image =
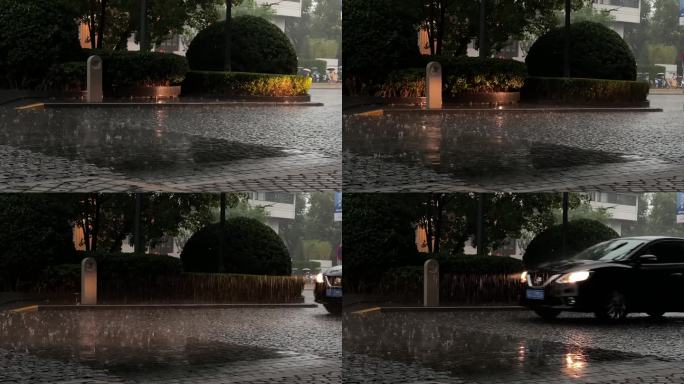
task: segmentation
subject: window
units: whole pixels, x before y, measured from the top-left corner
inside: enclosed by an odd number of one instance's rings
[[[656,256],[658,263],[684,263],[684,242],[680,241],[663,241],[650,246],[648,250],[643,254],[652,254]]]

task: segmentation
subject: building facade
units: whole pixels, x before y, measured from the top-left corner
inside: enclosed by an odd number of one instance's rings
[[[607,209],[611,217],[605,224],[615,230],[618,234],[622,235],[622,228],[624,224],[635,222],[638,220],[638,194],[606,192],[591,192],[589,196],[591,200],[590,205],[595,209]]]

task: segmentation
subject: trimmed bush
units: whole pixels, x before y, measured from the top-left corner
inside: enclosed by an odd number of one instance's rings
[[[99,55],[103,61],[103,83],[107,86],[162,86],[177,85],[182,83],[189,69],[186,58],[175,54],[158,52],[122,51],[92,50],[84,49],[83,59],[84,63],[90,55]]]
[[[512,60],[489,58],[484,58],[434,56],[424,58],[425,65],[431,61],[437,61],[442,65],[443,73],[443,94],[445,98],[454,97],[466,93],[514,92],[520,90],[524,85],[526,74],[525,64]],[[421,97],[425,95],[425,67],[421,68],[413,68],[396,71],[390,74],[385,82],[381,84],[375,94],[384,97]]]
[[[76,62],[68,62],[54,65],[50,69],[44,83],[44,88],[51,90],[70,91],[78,91],[86,89],[86,82],[87,70],[85,61],[78,61]]]
[[[619,34],[607,27],[598,23],[585,21],[572,24],[570,29],[571,77],[619,80],[635,80],[637,71],[635,59],[629,47]],[[526,63],[530,76],[539,77],[563,77],[564,59],[564,28],[557,28],[540,37],[531,47],[526,58]]]
[[[562,244],[562,225],[555,225],[540,233],[531,241],[527,248],[523,258],[524,265],[528,267],[533,267],[544,263],[558,261],[572,256],[591,246],[601,242],[613,239],[620,236],[614,230],[598,221],[587,219],[572,220],[567,224],[566,241],[566,251],[563,253]]]
[[[189,71],[182,85],[182,91],[184,95],[200,95],[224,97],[259,96],[271,96],[275,97],[292,96],[304,96],[308,94],[312,81],[310,77],[293,75],[282,75],[236,72]]]
[[[263,275],[291,275],[291,263],[288,251],[280,237],[268,226],[255,219],[244,217],[236,217],[226,221],[224,230],[217,224],[212,224],[196,232],[187,242],[181,254],[183,269],[187,272],[195,272],[210,273],[219,272],[219,249],[220,235],[224,238],[224,253],[223,264],[224,272],[229,273]]]
[[[605,80],[573,78],[542,78],[532,77],[525,80],[525,85],[521,91],[521,98],[531,101],[554,101],[581,104],[592,104],[596,103],[613,104],[625,104],[640,103],[646,101],[650,86],[647,82],[633,81]]]
[[[246,15],[234,18],[231,22],[231,70],[241,72],[249,72],[283,74],[295,74],[297,70],[297,59],[295,51],[289,39],[277,26],[262,18]],[[225,22],[217,22],[199,32],[190,43],[186,56],[192,70],[221,71],[225,68],[224,50],[225,46]]]
[[[31,89],[39,87],[45,79],[46,74],[52,65],[63,62],[77,60],[81,50],[78,37],[78,25],[76,21],[76,16],[59,2],[55,2],[40,0],[27,0],[23,1],[9,0],[0,0],[0,78],[0,88],[22,88]]]

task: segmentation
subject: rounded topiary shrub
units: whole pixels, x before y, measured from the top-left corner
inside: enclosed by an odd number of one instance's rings
[[[266,20],[258,17],[245,15],[234,18],[231,22],[231,71],[282,74],[295,74],[297,70],[297,59],[295,50],[289,39],[277,26]],[[198,33],[190,44],[186,54],[191,70],[223,71],[225,67],[224,53],[225,45],[225,22],[217,22]]]
[[[291,275],[291,260],[287,249],[281,238],[268,226],[255,219],[242,217],[227,219],[223,232],[219,224],[211,224],[193,234],[184,247],[181,254],[181,260],[185,272],[201,272],[212,273],[219,272],[219,246],[220,236],[224,237],[224,246],[223,271],[227,273],[266,275]]]
[[[571,77],[622,80],[635,80],[637,71],[635,58],[629,47],[619,34],[602,24],[586,21],[572,24],[570,29]],[[530,76],[541,77],[558,77],[563,76],[564,60],[564,28],[557,28],[540,37],[531,47],[526,58],[527,69]]]
[[[563,253],[562,244],[562,224],[553,226],[538,234],[529,244],[523,257],[524,266],[534,266],[548,262],[561,260],[571,256],[589,247],[598,243],[619,237],[619,234],[609,227],[596,220],[584,219],[579,219],[568,222],[566,236],[566,251]]]
[[[78,36],[78,25],[74,14],[58,2],[42,0],[0,0],[0,83],[0,87],[9,88],[21,88],[30,89],[42,86],[48,71],[53,64],[77,60],[80,54],[80,46]]]

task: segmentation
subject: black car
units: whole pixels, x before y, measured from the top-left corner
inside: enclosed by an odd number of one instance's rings
[[[532,309],[540,316],[547,319],[555,318],[563,311],[592,312],[600,319],[618,320],[625,318],[629,312],[645,312],[653,317],[661,317],[665,312],[684,311],[684,239],[667,237],[630,237],[616,239],[597,244],[566,260],[546,264],[522,273],[521,280],[523,287],[521,298],[522,304]]]
[[[342,312],[342,266],[335,266],[317,275],[314,288],[314,293],[315,301],[324,305],[327,311],[334,314],[338,314]]]

